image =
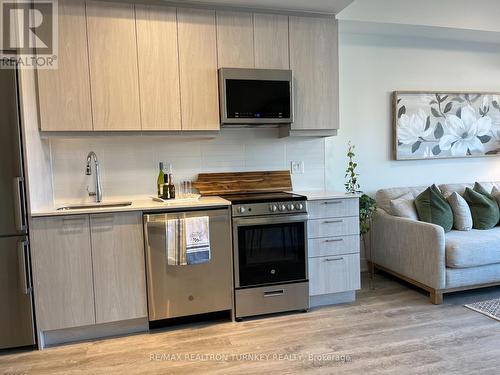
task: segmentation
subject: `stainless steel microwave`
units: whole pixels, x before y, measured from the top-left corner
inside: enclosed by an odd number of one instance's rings
[[[220,111],[221,125],[255,125],[278,124],[289,124],[293,122],[293,105],[292,70],[265,69],[219,68]]]

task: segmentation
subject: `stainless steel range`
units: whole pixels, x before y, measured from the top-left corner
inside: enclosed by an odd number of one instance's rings
[[[307,265],[307,211],[306,198],[295,194],[279,192],[280,193],[254,193],[223,196],[232,202],[233,249],[235,292],[235,319],[264,314],[297,310],[307,310],[309,306],[309,299]]]

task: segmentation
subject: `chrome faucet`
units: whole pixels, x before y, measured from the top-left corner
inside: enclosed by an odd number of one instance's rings
[[[87,158],[86,171],[86,175],[90,176],[92,174],[92,170],[91,166],[92,160],[94,161],[95,183],[95,191],[90,191],[87,185],[87,189],[89,196],[95,196],[96,203],[100,203],[102,200],[102,189],[99,164],[96,153],[92,151],[88,154]]]

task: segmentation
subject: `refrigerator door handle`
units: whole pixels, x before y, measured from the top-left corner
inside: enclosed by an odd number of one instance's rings
[[[26,215],[26,209],[24,191],[24,178],[20,177],[16,177],[14,180],[14,190],[16,194],[17,201],[15,210],[16,218],[16,227],[20,232],[24,232],[27,230]]]
[[[28,252],[28,240],[23,240],[18,243],[18,262],[19,268],[20,286],[23,294],[29,295],[32,289],[31,284],[31,273],[29,269]]]

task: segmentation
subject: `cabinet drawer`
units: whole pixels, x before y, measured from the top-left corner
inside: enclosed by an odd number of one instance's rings
[[[308,257],[314,257],[327,256],[345,254],[359,253],[360,249],[360,242],[359,235],[351,235],[349,236],[345,236],[331,237],[311,239],[308,240]]]
[[[264,287],[240,289],[235,291],[235,313],[236,317],[245,317],[264,314],[274,313],[284,311],[307,309],[309,306],[309,299],[307,296],[308,282],[285,284]]]
[[[348,198],[345,199],[317,200],[308,202],[308,214],[311,219],[322,218],[340,217],[351,216],[359,216],[359,202],[357,198]]]
[[[349,255],[309,258],[309,270],[310,292],[310,296],[351,291],[356,290],[360,288],[360,259],[359,254],[351,254]]]
[[[308,238],[328,237],[332,236],[355,235],[359,234],[359,221],[358,217],[346,217],[342,218],[334,218],[320,219],[308,220]]]

